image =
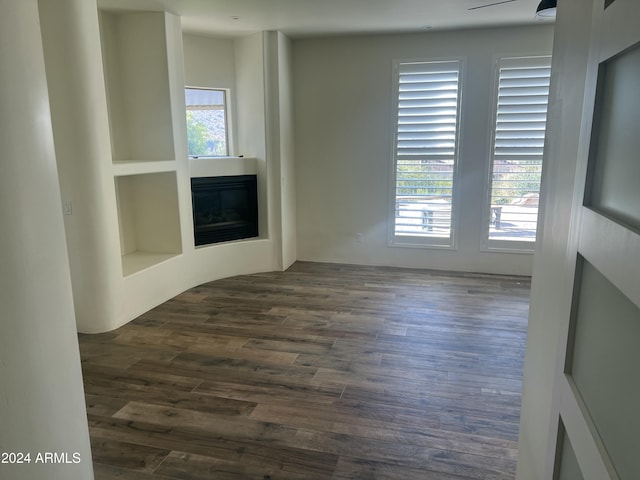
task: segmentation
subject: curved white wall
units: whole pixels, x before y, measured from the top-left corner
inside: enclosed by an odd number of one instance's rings
[[[249,157],[254,158],[259,179],[261,216],[261,230],[259,239],[227,243],[194,248],[189,177],[191,173],[187,155],[185,123],[183,115],[185,110],[183,89],[186,84],[183,69],[182,35],[177,17],[169,16],[167,26],[167,40],[170,45],[168,57],[172,86],[175,116],[174,121],[175,139],[183,144],[177,146],[176,151],[183,151],[182,157],[176,158],[182,244],[182,254],[152,267],[116,280],[122,290],[118,302],[118,310],[108,329],[116,328],[183,291],[194,286],[217,279],[237,275],[276,270],[282,268],[275,255],[275,241],[271,233],[272,218],[278,214],[274,209],[267,192],[277,192],[277,187],[267,165],[266,152],[265,110],[263,64],[263,34],[256,34],[234,43],[235,76],[240,79],[236,84],[236,95],[242,99],[238,101],[236,116],[242,128],[237,136],[239,148]],[[215,166],[209,171],[215,176]],[[91,328],[91,332],[104,331]]]
[[[93,478],[91,457],[73,308],[70,276],[57,175],[37,6],[37,0],[0,0],[0,69],[3,73],[0,85],[0,223],[0,306],[0,452],[22,452],[31,454],[31,464],[0,464],[0,478],[15,480],[85,480]],[[67,453],[70,460],[78,452],[80,463],[54,465],[36,462],[37,454],[45,452]]]
[[[96,4],[85,0],[61,0],[55,2],[40,0],[40,15],[48,85],[50,94],[55,148],[63,200],[72,204],[72,214],[64,216],[78,325],[79,331],[102,331],[110,328],[117,310],[118,289],[116,279],[121,275],[118,231],[112,227],[117,224],[116,202],[111,169],[111,152],[106,97],[100,50],[98,17]]]
[[[266,131],[267,109],[292,93],[269,84],[275,80],[265,75],[267,69],[278,69],[279,56],[267,56],[265,50],[266,34],[261,33],[233,41],[220,41],[208,50],[205,39],[188,39],[188,51],[195,50],[197,55],[186,56],[189,79],[185,83],[182,36],[179,16],[163,13],[152,14],[156,25],[162,20],[164,37],[143,37],[147,40],[160,42],[155,56],[166,55],[167,78],[155,79],[171,92],[159,100],[171,121],[170,131],[159,131],[156,135],[172,136],[174,150],[166,162],[114,162],[111,135],[119,134],[110,129],[107,104],[118,106],[118,102],[107,95],[118,95],[118,89],[106,89],[97,5],[95,0],[63,0],[54,3],[42,0],[41,19],[51,103],[55,145],[63,200],[72,202],[72,215],[65,216],[78,331],[94,333],[112,330],[187,289],[202,283],[229,276],[282,269],[282,212],[280,199],[283,187],[280,152],[272,147],[283,142],[279,132]],[[236,133],[236,143],[243,154],[252,158],[251,167],[259,178],[260,238],[198,248],[194,247],[190,187],[190,164],[187,158],[184,87],[188,83],[201,86],[219,86],[232,89],[234,116],[241,127]],[[130,221],[138,222],[134,229],[144,228],[146,217],[135,220],[126,198],[118,206],[115,184],[124,184],[138,176],[153,188],[151,180],[160,172],[166,172],[165,179],[174,176],[176,183],[175,193],[164,192],[162,198],[178,208],[170,233],[179,237],[178,247],[156,263],[136,272],[126,257],[122,267],[121,255],[132,253],[120,246],[120,230],[131,232]],[[144,197],[145,213],[160,214],[146,196],[145,188],[138,188],[135,193]],[[292,190],[293,175],[287,175],[287,191]],[[278,93],[277,97],[267,97],[266,90]],[[112,82],[114,73],[110,70],[106,82]],[[213,163],[205,169],[216,175]],[[285,170],[292,168],[290,155]],[[146,35],[144,30],[137,29],[136,35]],[[152,235],[161,235],[163,230],[158,228]],[[215,62],[215,56],[222,57],[222,62]],[[137,109],[136,116],[145,114]]]

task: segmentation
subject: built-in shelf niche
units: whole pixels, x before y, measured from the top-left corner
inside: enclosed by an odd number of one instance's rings
[[[182,250],[176,176],[175,172],[120,176],[115,176],[123,271],[125,276],[147,268],[180,254]]]
[[[113,172],[114,176],[121,176],[143,174],[176,171],[177,165],[177,161],[163,161],[153,162],[149,161],[145,162],[123,161],[113,162]]]
[[[100,11],[100,24],[113,158],[114,162],[127,161],[158,161],[175,160],[168,65],[165,12],[122,12]]]

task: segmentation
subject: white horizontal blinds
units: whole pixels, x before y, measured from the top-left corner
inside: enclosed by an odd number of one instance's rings
[[[535,241],[544,142],[549,88],[551,57],[503,58],[498,65],[498,87],[494,145],[492,163],[491,192],[491,205],[489,221],[489,238],[496,240]]]
[[[396,172],[395,193],[395,236],[405,236],[451,238],[453,177],[456,158],[457,129],[459,106],[459,89],[460,63],[456,61],[444,62],[399,63],[398,68],[398,104],[395,161]]]
[[[185,98],[187,110],[225,109],[225,92],[222,90],[207,89],[191,88],[185,88]]]

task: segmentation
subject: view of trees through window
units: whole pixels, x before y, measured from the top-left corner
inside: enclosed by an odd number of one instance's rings
[[[497,74],[498,85],[496,103],[494,147],[492,154],[492,170],[491,181],[490,214],[487,219],[489,240],[535,242],[537,221],[550,77],[550,57],[504,58],[499,60]]]
[[[422,160],[414,160],[412,161],[405,161],[397,164],[397,189],[396,194],[399,196],[426,195],[433,196],[441,196],[447,198],[451,197],[453,185],[452,173],[453,171],[453,166],[452,162],[440,162],[434,163]]]
[[[224,90],[185,88],[188,150],[189,156],[193,157],[208,156],[225,156],[229,155],[227,136],[226,94]]]
[[[524,199],[537,197],[539,192],[540,186],[541,170],[542,166],[541,161],[523,162],[514,161],[508,162],[504,161],[500,163],[496,162],[493,169],[493,184],[491,203],[494,205],[503,205],[512,203]]]

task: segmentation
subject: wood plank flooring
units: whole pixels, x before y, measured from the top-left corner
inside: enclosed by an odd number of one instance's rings
[[[249,275],[216,281],[189,290],[111,333],[79,336],[96,479],[163,480],[432,479],[436,480],[513,479],[515,472],[521,384],[530,285],[527,278],[436,273],[431,271],[297,262],[286,272]]]

